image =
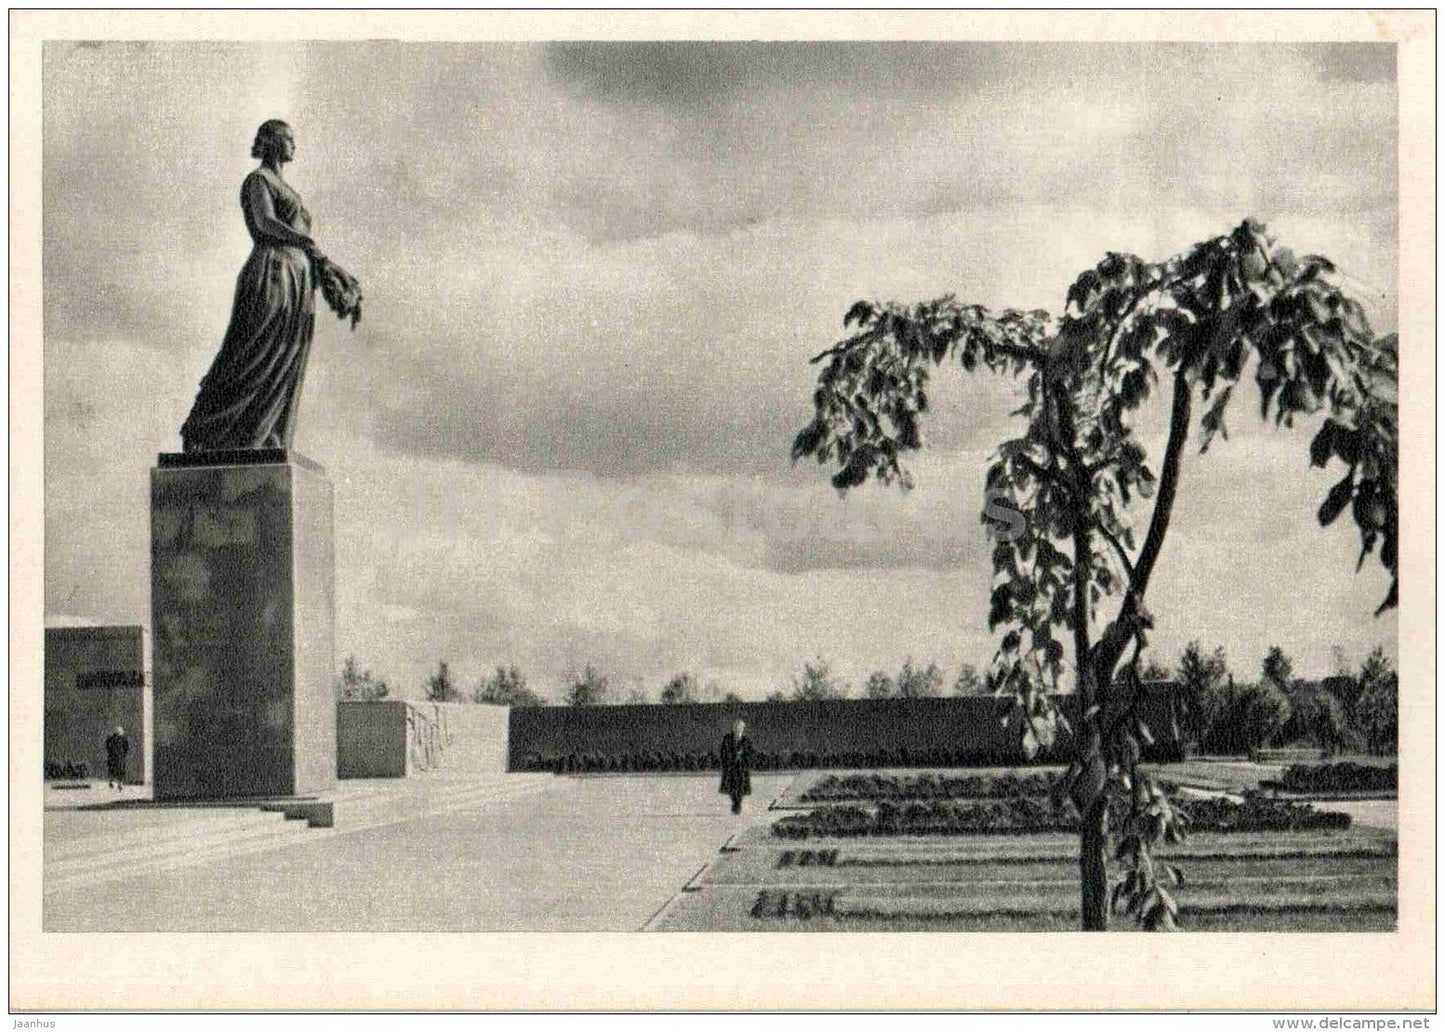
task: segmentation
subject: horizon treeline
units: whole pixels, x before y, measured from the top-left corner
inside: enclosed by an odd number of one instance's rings
[[[1319,681],[1294,678],[1292,661],[1280,646],[1272,646],[1260,661],[1258,678],[1248,681],[1236,679],[1222,646],[1209,651],[1193,640],[1170,669],[1152,660],[1140,666],[1144,681],[1172,680],[1179,686],[1181,731],[1197,752],[1233,755],[1272,745],[1309,744],[1329,752],[1365,750],[1383,754],[1394,753],[1398,734],[1398,675],[1379,645],[1355,668],[1336,647],[1336,673]],[[512,706],[672,705],[698,703],[735,703],[748,701],[716,680],[705,681],[688,671],[678,672],[650,693],[641,679],[620,686],[591,663],[563,678],[549,698],[531,687],[524,672],[516,665],[498,665],[490,672],[464,685],[444,659],[422,685],[426,701]],[[909,656],[894,673],[879,667],[866,676],[858,690],[819,655],[761,702],[804,702],[854,698],[880,699],[994,695],[990,677],[972,664],[964,663],[952,678],[935,662],[917,663]],[[335,685],[339,700],[372,701],[391,698],[389,682],[361,666],[354,655],[346,659]]]

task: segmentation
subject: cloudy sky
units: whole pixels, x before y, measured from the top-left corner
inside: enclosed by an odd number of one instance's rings
[[[148,478],[156,452],[179,450],[178,430],[225,328],[236,274],[250,249],[237,204],[255,126],[273,116],[295,126],[298,157],[286,172],[311,209],[322,248],[364,282],[365,318],[356,332],[320,314],[296,448],[327,467],[336,486],[337,646],[410,695],[443,657],[467,686],[496,663],[518,664],[544,694],[589,662],[624,692],[687,670],[747,697],[760,697],[821,655],[854,682],[905,659],[985,666],[994,648],[985,624],[989,563],[978,521],[984,462],[1008,430],[1011,384],[941,372],[911,495],[870,486],[839,499],[818,466],[788,466],[790,438],[811,416],[812,356],[840,336],[842,314],[856,298],[915,300],[948,292],[992,306],[1058,307],[1074,274],[1112,249],[1160,259],[1254,214],[1295,249],[1334,257],[1381,331],[1395,328],[1397,180],[1394,54],[1390,45],[686,44],[46,44],[44,78],[46,618],[148,622]],[[1388,585],[1376,565],[1354,574],[1355,538],[1345,522],[1321,532],[1313,512],[1337,473],[1307,468],[1308,428],[1282,433],[1258,425],[1246,394],[1225,441],[1190,461],[1153,593],[1156,656],[1170,662],[1191,637],[1226,646],[1236,671],[1251,675],[1269,644],[1284,645],[1303,674],[1329,673],[1334,645],[1356,659],[1378,642],[1394,650],[1395,618],[1370,616]]]

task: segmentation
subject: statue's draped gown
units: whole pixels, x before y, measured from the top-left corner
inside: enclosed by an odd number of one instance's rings
[[[315,280],[311,260],[304,250],[267,233],[277,220],[306,237],[311,234],[311,219],[298,194],[278,176],[264,168],[250,174],[241,189],[242,210],[255,247],[238,276],[230,322],[218,355],[202,381],[191,412],[181,430],[184,451],[291,447],[315,319]]]

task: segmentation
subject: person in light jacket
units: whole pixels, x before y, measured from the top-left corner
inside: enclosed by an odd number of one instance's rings
[[[733,813],[741,813],[742,798],[751,793],[750,770],[752,759],[752,745],[746,734],[746,723],[739,718],[731,731],[724,736],[720,750],[722,777],[719,791],[731,798]]]

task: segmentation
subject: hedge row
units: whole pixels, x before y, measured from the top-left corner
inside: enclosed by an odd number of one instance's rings
[[[1395,790],[1398,786],[1398,765],[1379,766],[1346,762],[1324,764],[1297,764],[1285,769],[1279,783],[1289,791],[1302,793],[1321,792]]]
[[[1019,775],[1006,773],[994,775],[978,775],[942,776],[930,774],[901,776],[877,774],[829,775],[819,780],[799,798],[804,802],[867,800],[994,799],[1049,795],[1056,779],[1050,774],[1036,773]]]
[[[772,833],[778,837],[800,839],[815,836],[850,836],[1001,834],[1078,830],[1078,817],[1072,810],[1054,807],[1049,800],[1033,797],[1018,797],[1010,799],[964,802],[953,801],[915,802],[899,805],[886,801],[873,808],[850,805],[833,806],[781,818],[772,825]]]
[[[975,766],[985,761],[1018,762],[1018,758],[998,757],[981,757],[974,751],[937,748],[921,750],[899,749],[890,750],[828,752],[794,751],[790,753],[759,751],[754,753],[752,769],[758,771],[840,768],[847,769],[889,767],[936,767]],[[599,753],[595,752],[559,754],[530,752],[519,758],[518,770],[559,773],[676,772],[718,770],[721,763],[716,753],[674,752]]]
[[[1224,798],[1193,800],[1180,804],[1188,819],[1190,831],[1241,832],[1272,831],[1342,830],[1351,827],[1351,816],[1344,813],[1317,810],[1308,804],[1248,796],[1242,803]]]
[[[1016,834],[1078,831],[1079,819],[1072,807],[1055,807],[1046,798],[1020,797],[1006,800],[914,802],[901,806],[884,801],[875,808],[849,805],[835,806],[783,817],[772,825],[772,835],[795,840],[818,836],[849,836]],[[1242,802],[1225,799],[1177,801],[1176,806],[1185,814],[1191,832],[1293,831],[1349,828],[1351,820],[1348,814],[1318,811],[1306,804],[1250,797]]]

